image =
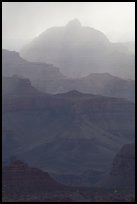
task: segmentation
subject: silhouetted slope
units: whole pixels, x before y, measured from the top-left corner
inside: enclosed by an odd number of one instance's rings
[[[59,183],[51,177],[48,173],[36,168],[28,166],[27,164],[19,160],[15,160],[9,165],[3,166],[2,171],[2,196],[3,202],[101,202],[131,202],[134,197],[132,192],[120,189],[114,191],[114,189],[95,188],[73,187],[68,187],[63,185]]]
[[[109,188],[112,188],[117,190],[120,189],[128,189],[128,191],[133,191],[135,188],[135,145],[133,144],[125,144],[121,149],[116,155],[114,158],[112,168],[109,175],[105,181],[102,186]]]
[[[5,50],[2,50],[2,75],[10,77],[14,75],[18,75],[19,77],[23,77],[28,78],[32,81],[33,80],[39,80],[46,79],[51,80],[64,78],[64,77],[59,71],[59,69],[50,64],[43,63],[32,63],[25,60],[21,58],[17,52]]]
[[[29,96],[36,95],[40,95],[40,92],[33,87],[32,87],[31,83],[29,79],[22,78],[16,77],[18,76],[14,76],[12,77],[2,77],[2,95],[17,95],[21,96],[25,95],[24,96],[28,95]]]
[[[97,94],[112,97],[116,97],[128,99],[128,100],[133,101],[135,100],[135,82],[132,80],[124,80],[118,77],[113,76],[107,73],[94,73],[85,77],[77,79],[65,79],[52,81],[50,80],[48,81],[44,80],[38,81],[34,83],[37,88],[42,91],[45,92],[56,94],[57,93],[62,93],[73,90],[76,90],[80,92],[86,93]]]
[[[115,77],[107,73],[94,73],[82,78],[78,79],[68,79],[63,76],[59,71],[59,69],[52,66],[52,65],[33,63],[28,62],[19,57],[18,53],[5,50],[3,50],[2,63],[3,76],[10,76],[17,75],[21,77],[29,78],[31,81],[32,85],[40,91],[53,94],[67,92],[67,91],[76,90],[80,92],[87,93],[103,95],[112,97],[116,97],[125,98],[131,101],[134,101],[135,95],[135,82],[132,80],[123,80],[117,77]],[[4,84],[3,83],[3,87],[8,85]]]
[[[63,188],[63,185],[60,184],[52,178],[51,178],[47,172],[44,172],[36,168],[33,168],[29,166],[23,162],[16,160],[17,161],[13,161],[9,166],[4,166],[2,169],[2,178],[3,190],[5,194],[10,195],[22,195],[26,194],[30,195],[35,193],[37,195],[47,191],[51,191]]]

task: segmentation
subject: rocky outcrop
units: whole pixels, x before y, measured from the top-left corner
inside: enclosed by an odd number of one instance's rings
[[[123,146],[119,152],[118,152],[113,161],[112,169],[111,169],[109,177],[107,178],[105,182],[105,186],[108,188],[113,188],[117,190],[118,189],[127,189],[130,191],[134,190],[135,188],[135,145],[133,144],[127,144]]]
[[[133,144],[126,144],[128,145],[124,145],[120,151],[116,156],[114,159],[113,164],[112,170],[110,174],[114,176],[116,175],[120,175],[126,178],[128,176],[130,179],[132,175],[134,179],[135,174],[134,176],[135,170],[135,145]]]
[[[3,77],[2,80],[2,94],[3,96],[8,95],[13,96],[11,95],[18,96],[28,96],[26,95],[30,96],[37,95],[41,93],[33,87],[32,86],[30,80],[25,78],[21,78],[17,76],[12,76],[14,77]]]

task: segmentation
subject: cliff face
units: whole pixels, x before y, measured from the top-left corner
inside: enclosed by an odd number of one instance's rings
[[[37,91],[34,87],[33,88],[29,79],[22,78],[16,77],[18,76],[14,76],[12,77],[3,77],[2,80],[2,93],[3,97],[5,95],[23,96],[24,94],[25,96],[28,95],[30,96],[40,94],[39,91]]]
[[[107,188],[124,189],[128,189],[129,191],[133,191],[131,190],[135,189],[135,145],[133,144],[126,144],[128,145],[124,145],[119,152],[118,152],[113,161],[112,170],[111,168],[110,174],[105,183],[105,186],[107,186]]]
[[[134,144],[130,144],[128,145],[124,145],[121,150],[116,156],[114,159],[111,174],[113,176],[119,175],[125,177],[126,180],[126,177],[130,177],[128,178],[130,179],[135,177],[135,146]]]

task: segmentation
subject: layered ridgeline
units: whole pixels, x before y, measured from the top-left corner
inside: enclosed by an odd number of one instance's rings
[[[32,167],[31,167],[25,163],[19,160],[14,160],[8,165],[4,165],[2,169],[2,194],[3,202],[29,202],[38,201],[43,202],[41,201],[49,202],[53,201],[58,202],[69,201],[72,199],[68,198],[69,194],[66,195],[64,192],[65,191],[65,187],[52,178],[47,172],[44,172],[36,168]]]
[[[94,182],[97,182],[110,167],[113,158],[123,144],[133,142],[134,140],[134,104],[123,99],[104,97],[99,95],[85,94],[75,91],[71,91],[67,93],[54,95],[34,93],[34,89],[32,89],[33,94],[28,94],[28,90],[30,90],[28,81],[24,78],[24,86],[26,89],[26,96],[24,87],[24,95],[20,95],[20,88],[16,89],[17,91],[13,91],[3,95],[3,144],[6,148],[3,148],[3,161],[7,162],[11,156],[15,155],[18,158],[27,161],[28,163],[41,169],[45,169],[61,181],[65,178],[64,183],[68,180],[69,184],[89,185],[93,184],[93,179],[91,179],[89,184],[89,173],[91,178],[94,178]],[[86,174],[83,182],[83,174]],[[77,180],[73,179],[77,174]],[[15,82],[13,77],[11,81]],[[22,81],[23,85],[23,79],[17,79]]]
[[[111,177],[114,176],[113,180],[107,179],[107,182],[103,183],[102,187],[91,187],[87,188],[81,187],[72,187],[63,185],[58,182],[54,179],[45,171],[32,167],[21,161],[15,159],[17,158],[12,159],[8,165],[3,165],[2,172],[2,194],[3,202],[48,202],[100,202],[98,201],[106,202],[104,201],[111,202],[134,202],[134,196],[135,164],[135,160],[134,145],[125,145],[120,152],[116,157],[112,170]],[[82,176],[85,177],[85,175]]]
[[[24,59],[35,62],[42,62],[51,63],[56,66],[59,67],[62,73],[68,76],[77,78],[85,76],[92,73],[97,73],[108,72],[114,75],[126,78],[134,79],[135,65],[134,46],[130,43],[111,43],[105,35],[101,32],[95,29],[90,27],[86,27],[82,26],[78,20],[76,19],[70,21],[66,26],[62,27],[53,27],[48,29],[33,40],[26,46],[22,50],[20,54]]]
[[[14,51],[10,51],[3,49],[2,52],[2,75],[10,77],[10,76],[17,75],[21,77],[25,77],[30,79],[31,81],[38,80],[43,80],[47,79],[52,80],[58,80],[65,77],[60,73],[60,72],[58,68],[50,64],[44,63],[32,63],[28,62],[20,57],[18,53]]]
[[[73,90],[76,90],[85,93],[90,93],[103,95],[105,96],[118,97],[127,99],[131,101],[134,101],[135,90],[135,84],[134,80],[125,80],[111,75],[107,73],[93,73],[85,77],[84,77],[77,79],[69,79],[67,78],[63,75],[61,73],[57,67],[53,67],[53,65],[37,63],[28,62],[20,57],[18,53],[10,51],[4,50],[2,52],[2,64],[3,76],[9,76],[16,75],[29,78],[31,81],[32,85],[40,91],[47,93],[53,93],[51,94],[61,93]],[[2,86],[5,87],[5,85]]]
[[[135,101],[135,81],[133,80],[125,80],[118,77],[112,76],[111,74],[107,73],[93,73],[89,75],[88,76],[77,79],[65,79],[67,78],[60,80],[44,80],[34,81],[33,83],[36,88],[41,91],[47,93],[57,94],[58,93],[64,93],[68,91],[75,90],[79,91],[83,93],[99,94],[102,95],[112,97],[124,98],[131,101]]]

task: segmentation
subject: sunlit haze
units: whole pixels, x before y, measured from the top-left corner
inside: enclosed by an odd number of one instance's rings
[[[67,24],[71,20],[75,18],[79,19],[83,26],[89,26],[99,30],[106,34],[109,39],[113,42],[134,41],[135,37],[135,2],[3,2],[2,5],[3,9],[2,16],[2,43],[4,48],[11,50],[21,50],[22,46],[50,27],[57,26],[63,26]]]

